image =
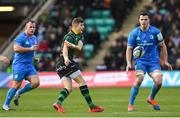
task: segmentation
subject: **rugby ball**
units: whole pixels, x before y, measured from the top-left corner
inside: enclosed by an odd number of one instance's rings
[[[138,46],[134,48],[133,51],[133,55],[134,59],[140,58],[144,55],[145,51],[144,52],[144,47],[140,46]]]

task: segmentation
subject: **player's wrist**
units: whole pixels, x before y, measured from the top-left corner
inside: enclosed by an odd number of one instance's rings
[[[76,48],[76,45],[72,44],[71,45],[72,48]]]
[[[32,46],[28,49],[31,51],[33,51],[33,47]]]
[[[68,60],[68,56],[64,56],[64,60]]]
[[[127,61],[127,65],[131,65],[131,61]]]

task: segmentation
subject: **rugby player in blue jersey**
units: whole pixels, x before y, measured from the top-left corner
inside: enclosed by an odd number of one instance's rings
[[[160,89],[162,84],[162,75],[161,71],[160,62],[161,61],[162,66],[166,66],[169,70],[173,70],[171,66],[168,62],[168,58],[167,49],[161,33],[159,29],[155,27],[150,25],[150,21],[149,16],[147,12],[142,12],[139,16],[139,20],[140,26],[137,27],[133,29],[130,33],[128,38],[128,42],[126,52],[126,57],[127,65],[126,70],[128,73],[128,70],[132,68],[132,55],[133,49],[137,46],[142,46],[144,49],[144,54],[142,57],[134,59],[135,63],[135,81],[132,88],[131,88],[129,104],[128,105],[128,111],[132,111],[135,109],[134,106],[135,99],[139,91],[139,88],[144,78],[145,73],[149,74],[149,76],[153,79],[154,83],[150,94],[147,100],[147,102],[151,104],[155,110],[160,110],[160,106],[158,104],[155,100],[156,95]]]
[[[39,78],[36,70],[33,64],[33,62],[35,58],[35,52],[37,49],[37,39],[35,35],[34,34],[36,27],[35,21],[31,20],[27,22],[25,27],[25,31],[21,33],[15,38],[15,42],[13,48],[13,49],[15,53],[12,65],[13,73],[13,82],[12,86],[7,93],[6,99],[4,104],[2,108],[4,110],[9,110],[13,109],[9,107],[10,103],[14,96],[15,96],[15,105],[18,105],[18,100],[20,95],[33,89],[33,88],[37,88],[39,85]],[[21,84],[24,79],[28,80],[29,82],[22,88],[20,88]]]

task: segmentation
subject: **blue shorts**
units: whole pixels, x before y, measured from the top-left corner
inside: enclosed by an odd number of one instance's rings
[[[37,72],[34,66],[35,65],[30,64],[24,65],[20,64],[22,65],[13,65],[13,80],[20,81],[21,81],[25,79],[30,76],[35,75],[37,75]]]
[[[156,70],[161,70],[160,64],[158,63],[146,64],[139,62],[135,64],[135,69],[136,71],[139,70],[143,71],[145,74],[147,71],[148,74]]]

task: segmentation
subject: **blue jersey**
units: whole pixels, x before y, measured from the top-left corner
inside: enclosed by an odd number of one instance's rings
[[[34,51],[29,51],[27,52],[22,52],[24,53],[15,52],[13,63],[13,65],[20,64],[32,64],[33,62],[34,55]],[[31,47],[33,45],[37,45],[37,40],[36,36],[32,35],[31,37],[28,37],[26,33],[22,32],[23,33],[19,33],[21,34],[17,36],[15,40],[15,43],[23,47]]]
[[[158,44],[163,41],[163,37],[160,31],[160,30],[153,26],[149,26],[148,30],[144,31],[141,30],[140,27],[137,27],[132,30],[129,35],[128,40],[128,46],[132,46],[130,47],[135,48],[137,46],[142,46],[144,47],[144,51],[145,51],[144,55],[140,58],[135,59],[135,62],[140,62],[146,64],[159,63],[159,53]]]

